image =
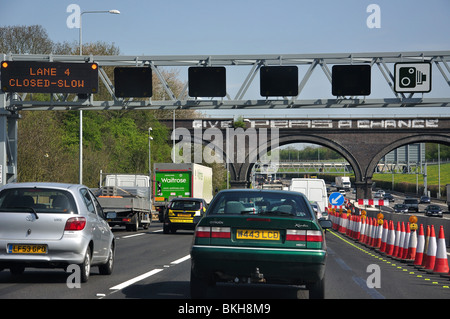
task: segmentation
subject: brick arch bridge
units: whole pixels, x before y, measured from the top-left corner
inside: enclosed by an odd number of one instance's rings
[[[175,125],[176,130],[183,128],[184,134],[191,133],[191,141],[211,146],[211,134],[222,135],[222,140],[216,140],[215,149],[223,153],[229,159],[230,183],[232,187],[248,187],[250,174],[256,158],[260,159],[270,148],[295,143],[312,143],[327,147],[341,154],[349,163],[352,167],[355,175],[355,185],[358,198],[371,198],[372,176],[378,162],[389,152],[401,146],[413,143],[429,142],[450,145],[450,117],[427,117],[419,118],[405,118],[383,119],[378,118],[360,119],[259,119],[245,120],[245,129],[233,129],[233,121],[228,119],[184,119],[176,120]],[[238,140],[245,141],[245,154],[236,155],[243,150],[237,148]],[[236,136],[235,141],[231,143],[232,147],[226,145],[226,134],[228,128],[229,137]],[[163,121],[169,128],[173,128],[173,121]],[[180,137],[175,141],[182,141]],[[258,148],[254,146],[256,140]],[[272,144],[275,138],[277,143]]]

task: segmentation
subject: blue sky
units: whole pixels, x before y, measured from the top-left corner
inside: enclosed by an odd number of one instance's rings
[[[41,24],[46,30],[53,41],[78,41],[78,29],[69,29],[65,23],[69,15],[66,11],[68,4],[76,4],[84,11],[118,9],[121,15],[101,14],[83,15],[83,42],[103,41],[115,43],[124,55],[218,54],[319,53],[440,50],[449,49],[450,38],[448,16],[450,12],[450,0],[444,0],[276,0],[154,0],[150,1],[82,0],[19,0],[11,1],[1,0],[0,25],[20,25]],[[367,28],[366,21],[370,14],[365,11],[370,4],[377,4],[380,8],[381,28]]]
[[[78,42],[78,29],[68,27],[66,22],[70,13],[65,11],[70,4],[76,4],[84,11],[118,9],[122,14],[83,14],[83,43],[99,41],[112,42],[119,47],[122,55],[259,54],[344,53],[449,50],[450,46],[450,0],[276,0],[221,0],[154,0],[150,1],[130,0],[126,1],[110,0],[72,0],[68,1],[54,0],[1,0],[0,25],[25,25],[40,24],[45,28],[53,41]],[[366,11],[369,4],[377,4],[380,9],[381,28],[368,28],[366,21],[370,14]],[[447,85],[440,94],[449,97]]]

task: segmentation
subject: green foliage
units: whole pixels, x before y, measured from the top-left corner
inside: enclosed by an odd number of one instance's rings
[[[83,111],[83,183],[91,187],[97,187],[99,171],[114,173],[148,173],[148,151],[149,141],[148,128],[152,127],[152,135],[151,148],[152,162],[165,162],[170,161],[169,131],[154,118],[150,111],[119,112],[109,111]],[[79,128],[79,112],[75,111],[61,112],[47,112],[26,111],[19,123],[19,178],[20,182],[31,181],[78,182]]]

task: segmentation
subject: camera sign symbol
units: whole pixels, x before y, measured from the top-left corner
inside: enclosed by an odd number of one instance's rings
[[[395,67],[395,72],[394,76],[395,80],[395,92],[400,93],[427,93],[431,91],[431,63],[425,62],[418,62],[416,63],[396,63],[394,69]]]

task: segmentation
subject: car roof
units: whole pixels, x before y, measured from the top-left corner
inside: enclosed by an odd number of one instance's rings
[[[174,198],[170,200],[173,201],[194,201],[192,200],[197,201],[201,201],[205,200],[201,198],[189,197],[177,197],[179,198]]]
[[[280,190],[260,189],[245,189],[247,188],[241,189],[236,189],[238,188],[234,189],[230,189],[222,190],[218,193],[238,192],[244,192],[263,193],[277,193],[283,195],[283,194],[298,195],[303,195],[304,197],[304,194],[296,191]]]
[[[72,190],[77,189],[81,187],[85,187],[84,185],[78,184],[61,183],[39,182],[25,182],[23,183],[10,183],[6,184],[0,188],[0,190],[6,189],[19,188],[50,188],[62,190]]]

